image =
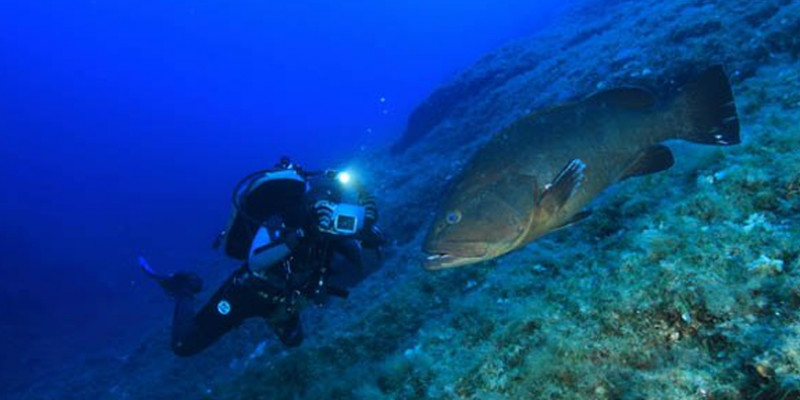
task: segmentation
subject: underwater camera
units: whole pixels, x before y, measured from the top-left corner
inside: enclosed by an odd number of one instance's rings
[[[332,211],[332,227],[326,231],[329,233],[339,235],[353,235],[363,228],[364,222],[365,208],[362,206],[344,203],[331,203]]]

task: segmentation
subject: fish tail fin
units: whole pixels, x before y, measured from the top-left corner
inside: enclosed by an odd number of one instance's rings
[[[740,143],[740,127],[734,99],[729,79],[722,66],[718,65],[704,71],[691,83],[682,88],[682,92],[676,100],[675,110],[681,120],[687,121],[678,134],[678,138],[701,144],[726,145],[732,145]]]

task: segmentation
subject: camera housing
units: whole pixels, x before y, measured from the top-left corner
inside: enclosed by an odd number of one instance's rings
[[[357,233],[364,226],[365,208],[359,205],[344,203],[330,203],[333,209],[332,216],[333,223],[331,229],[327,232],[338,235],[352,235]]]

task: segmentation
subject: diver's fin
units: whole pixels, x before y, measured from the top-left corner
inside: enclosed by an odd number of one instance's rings
[[[140,268],[148,277],[156,280],[161,281],[167,278],[168,276],[157,273],[149,264],[146,260],[141,254],[141,253],[137,251],[138,264]]]
[[[670,149],[666,145],[657,144],[649,147],[639,153],[622,174],[620,181],[632,177],[645,175],[663,171],[668,169],[674,165],[674,158]]]
[[[580,185],[584,177],[583,172],[586,166],[581,160],[576,158],[570,161],[559,173],[550,185],[545,188],[541,195],[539,206],[552,213],[558,210],[566,203],[573,193]]]
[[[139,268],[149,277],[157,282],[165,291],[169,295],[173,297],[184,297],[191,296],[201,291],[203,286],[203,282],[201,278],[195,274],[191,273],[179,272],[168,275],[161,274],[154,270],[140,253],[137,252]]]
[[[673,112],[682,119],[687,121],[685,126],[677,127],[679,131],[678,138],[701,144],[732,145],[740,143],[740,127],[733,95],[728,77],[722,66],[717,65],[703,72],[691,83],[682,88],[682,92],[676,99]]]
[[[656,103],[656,96],[649,91],[645,89],[634,87],[622,87],[598,92],[588,97],[586,101],[614,106],[627,109],[645,109],[653,107]]]
[[[227,230],[223,229],[216,236],[212,242],[212,246],[211,244],[212,249],[217,250],[221,245],[226,238],[227,234]]]
[[[592,214],[592,210],[584,210],[579,212],[570,218],[562,224],[552,229],[557,230],[571,226],[583,220],[588,217]]]

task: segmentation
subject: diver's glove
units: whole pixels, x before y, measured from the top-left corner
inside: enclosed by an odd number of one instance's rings
[[[315,218],[316,216],[317,227],[320,231],[325,232],[329,232],[333,230],[333,217],[334,209],[333,205],[329,202],[324,200],[320,200],[315,203],[313,207]]]
[[[377,224],[373,224],[365,229],[359,236],[362,245],[367,248],[375,249],[379,248],[384,245],[387,241],[385,236],[382,231]]]
[[[373,225],[377,221],[378,217],[378,212],[376,203],[374,197],[370,195],[367,195],[360,199],[360,204],[364,207],[365,211],[364,217],[365,219],[365,224],[368,226]]]
[[[159,285],[163,288],[168,295],[175,298],[190,297],[202,290],[203,284],[203,280],[197,275],[193,273],[180,272],[176,272],[158,281]]]

